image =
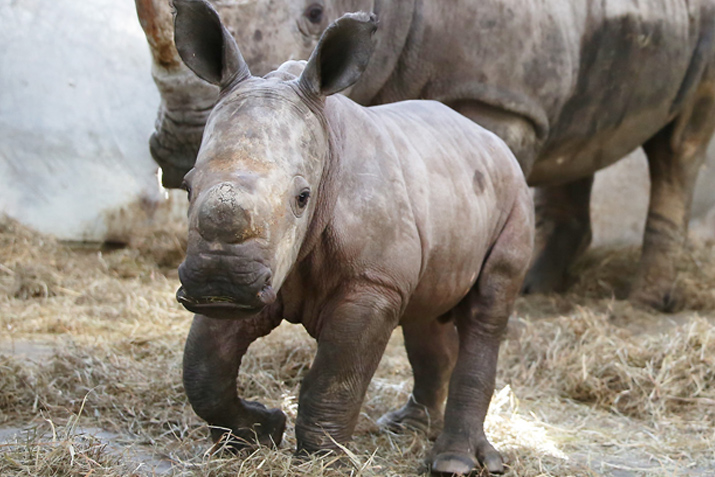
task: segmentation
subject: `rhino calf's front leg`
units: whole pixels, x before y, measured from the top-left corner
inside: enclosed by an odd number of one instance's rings
[[[314,361],[302,384],[299,399],[299,409],[296,424],[297,452],[301,454],[333,449],[350,440],[358,419],[360,409],[369,383],[379,363],[391,334],[397,324],[399,309],[399,298],[389,291],[371,289],[352,292],[326,306],[321,318],[324,324],[318,335],[318,350]]]
[[[260,403],[243,400],[238,397],[236,385],[237,375],[241,360],[251,342],[269,333],[277,324],[269,322],[263,316],[241,320],[222,320],[196,315],[192,324],[185,348],[183,364],[183,378],[185,390],[194,411],[210,425],[213,440],[217,442],[230,431],[230,444],[235,448],[250,446],[257,442],[264,445],[279,445],[285,428],[286,417],[280,409],[268,409]]]

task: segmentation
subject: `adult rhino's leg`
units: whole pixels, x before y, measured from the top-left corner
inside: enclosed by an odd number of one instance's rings
[[[499,345],[515,300],[518,294],[531,257],[533,236],[533,214],[530,201],[524,200],[515,207],[503,231],[486,259],[481,273],[475,286],[454,311],[459,337],[459,349],[457,362],[451,377],[444,421],[444,430],[435,443],[431,458],[432,472],[459,475],[469,474],[479,461],[492,473],[504,472],[501,456],[488,441],[484,433],[483,424],[494,389]]]
[[[648,158],[651,181],[650,203],[639,270],[630,296],[632,300],[666,311],[672,311],[680,305],[681,300],[676,285],[676,265],[686,238],[693,191],[698,172],[705,158],[706,148],[715,128],[715,80],[701,85],[683,113],[646,143],[644,149]]]
[[[259,319],[235,320],[219,320],[195,315],[185,347],[183,366],[183,381],[189,401],[196,413],[210,425],[213,440],[218,441],[230,431],[232,445],[238,448],[251,445],[257,442],[266,445],[279,444],[285,427],[286,416],[278,409],[268,409],[260,403],[242,400],[238,397],[236,381],[241,360],[251,342],[269,332],[278,324]]]
[[[592,175],[585,178],[562,185],[537,188],[534,199],[536,214],[536,245],[532,265],[526,277],[523,289],[524,293],[543,293],[565,290],[567,271],[579,255],[585,251],[591,242],[592,236],[590,217],[590,197],[594,176]]]
[[[317,452],[323,450],[334,450],[351,438],[368,385],[383,354],[391,333],[397,325],[401,299],[393,291],[366,287],[339,294],[324,310],[320,319],[323,324],[318,336],[318,350],[314,361],[301,386],[299,398],[299,409],[295,427],[298,454]]]
[[[449,379],[456,362],[459,343],[457,331],[452,319],[446,322],[436,320],[423,323],[414,323],[402,325],[406,351],[413,370],[414,385],[412,394],[404,406],[381,417],[378,422],[382,427],[397,431],[407,428],[422,430],[431,438],[436,438],[442,430],[443,426],[444,403],[447,396]],[[451,314],[443,318],[451,318]]]

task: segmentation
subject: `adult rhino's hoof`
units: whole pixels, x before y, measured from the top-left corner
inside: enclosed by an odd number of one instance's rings
[[[529,270],[524,280],[522,288],[522,294],[552,293],[565,291],[567,287],[567,276],[566,271],[558,267],[548,264],[538,262]]]
[[[630,294],[629,300],[633,303],[651,308],[666,313],[672,313],[678,311],[684,307],[684,301],[681,290],[676,287],[674,283],[655,285],[636,285]]]
[[[441,431],[443,426],[443,418],[440,411],[430,411],[427,407],[416,402],[411,395],[408,401],[402,408],[387,413],[378,419],[377,424],[382,428],[398,433],[407,430],[415,430],[423,433],[433,440],[437,438]]]

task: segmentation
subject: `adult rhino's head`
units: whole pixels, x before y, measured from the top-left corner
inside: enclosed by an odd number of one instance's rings
[[[194,165],[207,117],[218,97],[218,87],[199,78],[183,64],[174,45],[172,11],[168,0],[135,0],[138,15],[148,41],[153,59],[152,73],[161,97],[155,128],[150,140],[150,150],[154,159],[162,169],[162,184],[168,188],[179,188],[185,173]],[[274,70],[284,61],[290,59],[307,59],[326,27],[346,11],[372,11],[374,0],[212,0],[212,4],[219,13],[226,28],[241,47],[243,57],[255,74],[262,75]]]
[[[314,218],[325,204],[321,189],[330,155],[329,135],[323,109],[325,97],[348,87],[358,79],[367,64],[373,49],[372,34],[376,28],[376,18],[367,14],[352,14],[343,17],[327,28],[307,63],[290,62],[263,78],[252,76],[232,36],[221,23],[218,13],[204,0],[176,0],[176,45],[181,58],[194,73],[220,89],[219,101],[209,116],[195,166],[184,178],[184,186],[189,192],[189,234],[186,260],[178,267],[182,286],[177,293],[178,300],[189,310],[209,316],[234,318],[253,314],[275,301],[279,290],[298,257]]]

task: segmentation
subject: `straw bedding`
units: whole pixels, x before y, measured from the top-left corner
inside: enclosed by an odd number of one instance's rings
[[[243,363],[239,384],[242,396],[285,410],[290,422],[280,449],[260,449],[237,457],[209,445],[207,428],[193,413],[183,393],[180,367],[183,342],[192,317],[175,303],[176,267],[183,253],[182,227],[145,230],[126,248],[110,251],[73,248],[29,230],[8,219],[0,219],[0,426],[0,476],[115,476],[163,474],[175,476],[364,475],[411,476],[425,471],[422,459],[431,444],[418,433],[394,434],[380,431],[374,423],[381,414],[402,404],[410,393],[411,377],[399,332],[395,333],[368,393],[356,434],[342,455],[299,461],[292,457],[298,388],[315,352],[315,343],[297,326],[286,324],[252,346]],[[638,259],[637,249],[593,250],[577,266],[575,284],[567,295],[520,297],[502,348],[496,392],[485,427],[490,438],[507,459],[509,476],[676,475],[715,475],[715,250],[712,243],[690,243],[681,261],[679,283],[685,306],[678,314],[666,315],[634,307],[623,299]]]

